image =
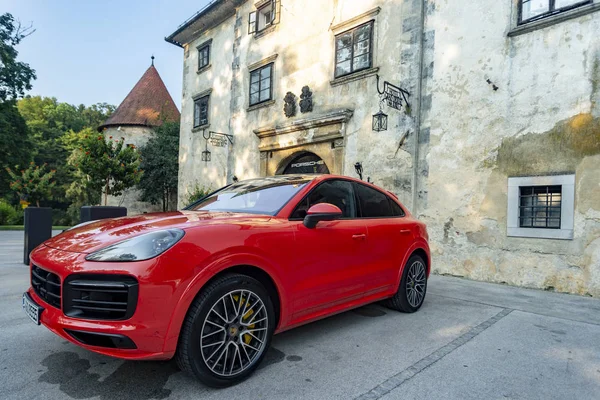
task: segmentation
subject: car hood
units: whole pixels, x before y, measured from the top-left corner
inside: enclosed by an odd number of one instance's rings
[[[255,220],[269,220],[271,216],[226,212],[180,211],[176,212],[144,214],[135,216],[98,220],[66,231],[44,242],[45,246],[65,251],[83,253],[90,253],[115,243],[152,231],[173,228],[187,229],[202,225],[210,225]]]

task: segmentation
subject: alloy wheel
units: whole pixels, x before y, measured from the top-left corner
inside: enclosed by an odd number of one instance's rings
[[[216,375],[228,377],[237,375],[249,368],[260,356],[265,349],[269,324],[266,307],[260,297],[254,292],[247,290],[235,290],[226,294],[214,303],[207,315],[203,324],[200,341],[202,357],[207,367]]]
[[[408,303],[413,307],[419,307],[424,298],[426,285],[426,273],[424,264],[420,261],[416,261],[410,266],[407,277],[406,292]]]

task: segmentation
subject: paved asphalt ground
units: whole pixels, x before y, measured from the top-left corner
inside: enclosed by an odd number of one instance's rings
[[[600,399],[600,300],[470,281],[456,278],[432,276],[425,304],[418,313],[407,315],[372,305],[338,315],[276,336],[264,364],[250,379],[232,388],[218,390],[206,388],[178,370],[173,362],[126,362],[88,352],[54,335],[42,326],[35,326],[21,310],[21,295],[28,285],[28,270],[22,263],[22,232],[0,232],[0,399],[242,399],[506,399]]]

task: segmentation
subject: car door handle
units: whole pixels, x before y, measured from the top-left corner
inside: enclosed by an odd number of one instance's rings
[[[354,234],[356,235],[352,235],[352,239],[357,240],[365,240],[366,238],[366,234]]]
[[[401,229],[400,232],[400,234],[407,235],[405,234],[410,234],[411,232],[411,230],[409,229]]]

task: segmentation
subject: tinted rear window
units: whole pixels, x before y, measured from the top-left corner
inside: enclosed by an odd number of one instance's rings
[[[361,217],[366,218],[380,218],[402,216],[404,214],[399,206],[388,196],[381,192],[361,184],[355,183],[355,189],[358,196],[361,214]]]

